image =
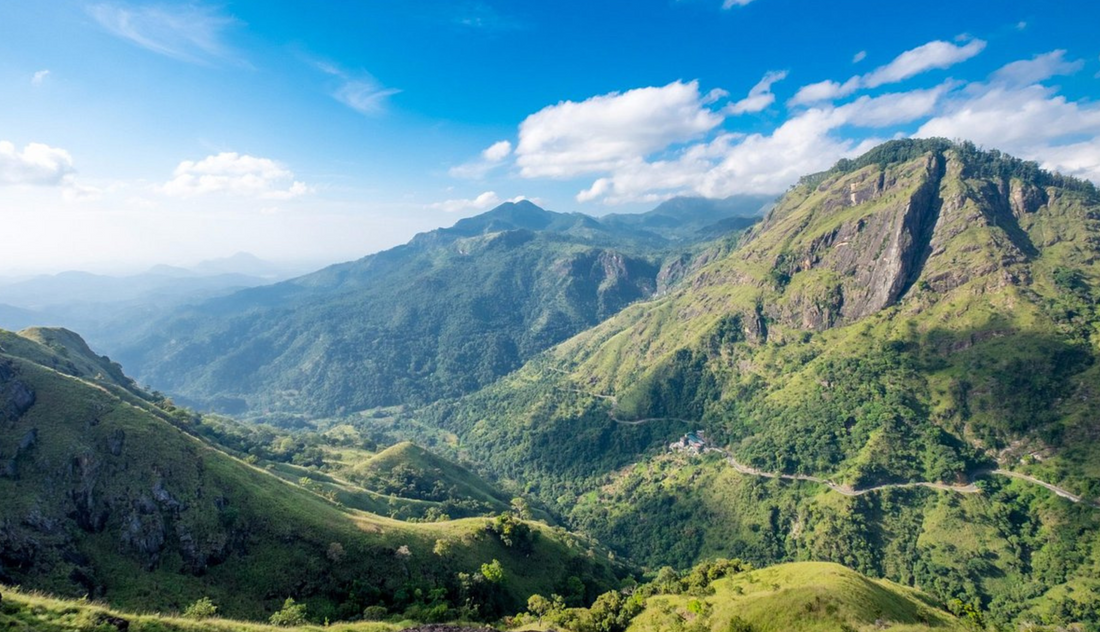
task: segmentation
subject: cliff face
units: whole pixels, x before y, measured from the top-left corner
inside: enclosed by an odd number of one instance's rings
[[[994,178],[979,174],[967,158],[950,149],[930,153],[901,164],[875,165],[829,177],[811,190],[794,192],[785,199],[743,248],[745,260],[772,270],[764,285],[766,315],[791,327],[819,331],[857,321],[921,292],[944,294],[976,280],[993,287],[1029,282],[1028,264],[1039,252],[1025,226],[1049,203],[1052,193],[1034,183],[1008,177]]]

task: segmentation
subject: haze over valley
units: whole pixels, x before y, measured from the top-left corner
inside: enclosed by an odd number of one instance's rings
[[[748,0],[529,5],[494,2],[142,3],[57,1],[0,7],[0,629],[24,632],[185,632],[238,630],[684,632],[933,630],[1100,631],[1100,54],[1094,32],[1100,11],[1086,2],[902,3]]]

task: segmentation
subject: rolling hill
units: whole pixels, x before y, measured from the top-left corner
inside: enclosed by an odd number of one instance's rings
[[[544,524],[485,518],[416,523],[399,521],[345,507],[304,485],[287,482],[267,469],[234,456],[172,423],[173,413],[155,405],[156,399],[134,387],[108,359],[94,355],[77,335],[63,330],[34,330],[20,335],[0,331],[0,524],[0,582],[76,597],[86,595],[129,610],[180,611],[203,596],[212,599],[226,616],[265,618],[289,596],[306,603],[317,620],[356,617],[371,605],[392,612],[417,613],[417,618],[492,617],[523,604],[530,593],[574,589],[574,599],[594,598],[626,572],[592,544]],[[486,578],[482,564],[498,569],[493,582]]]

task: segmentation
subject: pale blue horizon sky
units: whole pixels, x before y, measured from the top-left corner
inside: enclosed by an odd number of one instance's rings
[[[137,268],[156,263],[182,264],[249,251],[265,259],[331,262],[356,258],[519,196],[551,209],[596,214],[643,210],[672,195],[778,194],[799,177],[892,137],[941,135],[1004,150],[1061,171],[1100,182],[1100,42],[1094,34],[1100,10],[1087,1],[916,2],[763,0],[638,0],[634,2],[403,1],[385,0],[340,3],[239,1],[170,3],[46,0],[33,3],[0,3],[0,208],[6,230],[0,233],[0,273]]]

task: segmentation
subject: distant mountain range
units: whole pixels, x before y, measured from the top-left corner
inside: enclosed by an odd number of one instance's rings
[[[117,276],[75,271],[11,280],[0,279],[0,327],[16,330],[37,325],[65,326],[83,332],[98,348],[113,348],[148,322],[169,313],[178,306],[246,288],[272,283],[300,274],[301,270],[294,267],[266,262],[248,253],[239,253],[230,257],[201,262],[189,268],[159,265],[139,274]]]
[[[529,202],[508,203],[483,214],[458,221],[454,226],[417,235],[406,245],[274,285],[249,289],[190,306],[153,323],[111,351],[140,379],[199,407],[236,413],[285,412],[331,414],[401,403],[423,403],[476,390],[513,370],[535,354],[604,319],[633,302],[655,295],[662,281],[662,266],[668,254],[712,238],[715,232],[732,235],[758,220],[766,199],[751,196],[720,201],[685,199],[669,202],[648,213],[594,218],[583,214],[549,212]]]

